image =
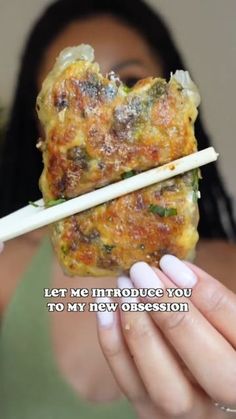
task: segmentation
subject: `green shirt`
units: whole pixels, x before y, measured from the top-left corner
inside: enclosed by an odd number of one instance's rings
[[[0,339],[0,418],[5,419],[110,419],[131,419],[136,417],[128,401],[124,399],[120,401],[103,404],[93,404],[80,399],[63,377],[58,369],[54,358],[50,340],[49,327],[49,316],[46,306],[46,302],[43,296],[43,288],[48,288],[51,275],[52,257],[51,246],[48,239],[43,242],[14,295],[3,318]]]

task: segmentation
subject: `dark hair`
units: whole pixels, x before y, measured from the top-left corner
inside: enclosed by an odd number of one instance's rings
[[[84,1],[74,0],[59,0],[49,6],[37,22],[31,32],[27,42],[23,56],[12,110],[2,154],[2,159],[0,167],[0,194],[1,200],[0,217],[27,204],[28,200],[35,200],[41,195],[38,186],[38,179],[43,168],[41,154],[35,146],[38,135],[38,130],[35,115],[35,101],[37,93],[37,88],[36,84],[39,68],[45,49],[68,24],[76,19],[91,15],[103,13],[109,13],[136,28],[145,37],[152,49],[161,58],[163,65],[164,75],[167,79],[172,71],[185,68],[184,64],[171,37],[170,33],[162,19],[155,13],[141,0],[88,0]],[[232,206],[215,163],[203,167],[202,172],[200,210],[201,214],[199,228],[200,236],[211,238],[236,238],[236,226],[233,217]],[[209,138],[202,124],[200,115],[196,124],[196,134],[200,150],[210,145]]]

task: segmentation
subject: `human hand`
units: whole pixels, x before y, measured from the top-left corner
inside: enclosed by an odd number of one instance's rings
[[[3,251],[4,245],[1,241],[0,244],[0,253]]]
[[[152,268],[144,262],[135,263],[130,271],[130,278],[122,277],[118,279],[118,287],[123,288],[193,288],[191,298],[171,298],[170,302],[188,302],[189,312],[123,312],[98,312],[98,331],[101,347],[120,388],[133,405],[139,419],[176,418],[186,419],[225,418],[236,417],[236,413],[227,413],[214,406],[214,400],[228,406],[236,406],[236,295],[211,276],[192,264],[183,262],[170,255],[163,257],[160,263],[162,270]],[[143,302],[159,303],[169,301],[166,296],[160,298],[142,299]],[[137,299],[125,298],[123,302],[137,302]],[[101,301],[109,302],[107,298]]]

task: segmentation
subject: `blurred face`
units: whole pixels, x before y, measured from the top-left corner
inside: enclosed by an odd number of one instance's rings
[[[95,50],[95,58],[99,65],[104,75],[113,69],[130,88],[138,79],[150,76],[162,76],[162,66],[160,60],[156,57],[147,43],[137,31],[109,15],[101,15],[99,16],[76,21],[67,26],[49,47],[45,53],[44,59],[39,74],[39,90],[43,80],[52,67],[59,52],[65,47],[77,45],[81,43],[90,44]]]

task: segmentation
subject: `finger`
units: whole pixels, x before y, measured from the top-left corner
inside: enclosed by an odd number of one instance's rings
[[[151,316],[187,366],[200,385],[210,397],[216,400],[222,400],[227,404],[234,404],[236,400],[235,387],[236,389],[236,355],[233,348],[218,331],[214,328],[197,308],[187,298],[181,298],[181,302],[189,303],[189,312],[174,312],[170,311],[160,312],[151,312]],[[149,287],[153,288],[155,283],[157,288],[165,285],[163,283],[170,284],[170,280],[158,269],[158,277],[150,266],[143,262],[138,262],[131,268],[130,273],[133,282],[137,288],[145,288]],[[158,303],[166,301],[167,297],[162,297],[157,300]],[[151,300],[155,303],[155,297]]]
[[[100,344],[105,357],[118,384],[122,391],[133,404],[145,402],[148,396],[131,356],[125,343],[120,329],[118,313],[106,311],[103,312],[97,311],[97,327]],[[97,299],[98,302],[111,303],[110,299],[106,297]]]
[[[188,412],[192,409],[193,397],[193,391],[192,387],[184,375],[178,363],[165,342],[161,333],[156,327],[151,318],[147,312],[129,311],[122,311],[122,307],[132,304],[138,303],[138,299],[122,298],[123,305],[121,307],[121,323],[126,342],[128,346],[143,382],[154,405],[161,409],[167,414],[171,416],[176,415],[181,415]],[[132,288],[132,283],[127,277],[120,277],[118,280],[118,285],[121,289],[128,288]]]
[[[115,379],[123,393],[132,404],[136,412],[138,417],[142,418],[157,419],[157,412],[149,397],[135,365],[122,335],[118,313],[106,312],[97,312],[97,327],[100,344],[104,355]],[[97,298],[97,302],[111,303],[110,298]]]
[[[160,264],[163,271],[177,286],[184,287],[194,287],[191,299],[194,304],[214,326],[236,349],[236,295],[213,277],[194,265],[187,262],[184,263],[175,257],[170,255],[166,255],[161,259]]]
[[[4,247],[4,243],[2,242],[0,242],[0,253],[3,251]]]

